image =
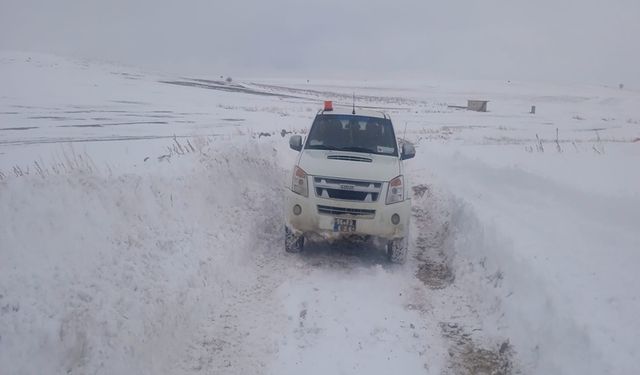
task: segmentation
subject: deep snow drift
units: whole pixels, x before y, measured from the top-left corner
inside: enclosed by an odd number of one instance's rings
[[[1,53],[0,60],[0,367],[9,374],[306,373],[431,373],[438,374],[513,373],[617,374],[634,372],[640,356],[634,342],[640,305],[636,267],[640,262],[640,171],[640,116],[638,92],[603,87],[491,82],[371,83],[271,81],[218,82],[214,79],[160,75],[119,66],[16,53]],[[324,98],[347,104],[354,89],[360,105],[385,109],[392,115],[398,134],[417,145],[418,156],[406,164],[413,191],[413,224],[409,262],[402,266],[388,264],[372,244],[312,245],[301,255],[285,254],[282,247],[282,196],[296,152],[288,149],[286,132],[304,132]],[[474,98],[491,99],[488,113],[465,112],[447,107]],[[539,107],[536,116],[526,113],[531,105]]]

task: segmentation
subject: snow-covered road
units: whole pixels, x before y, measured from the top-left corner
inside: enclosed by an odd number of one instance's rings
[[[635,268],[640,264],[640,172],[632,167],[640,162],[638,92],[591,86],[578,87],[490,82],[426,84],[270,81],[233,83],[160,75],[112,65],[3,52],[0,56],[0,260],[0,370],[1,374],[327,374],[386,374],[390,373],[467,374],[553,373],[570,374],[634,373],[640,355],[634,344],[640,305]],[[282,196],[295,155],[282,132],[304,133],[323,98],[347,102],[355,86],[362,106],[387,108],[403,136],[417,145],[418,157],[406,163],[413,192],[413,222],[409,259],[406,265],[389,265],[375,244],[313,244],[302,254],[286,254],[282,247]],[[461,104],[470,96],[491,98],[491,113],[477,113],[452,110],[446,104]],[[538,116],[525,114],[530,104],[538,104]]]

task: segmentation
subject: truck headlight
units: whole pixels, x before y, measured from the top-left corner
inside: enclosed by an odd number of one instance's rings
[[[389,183],[386,200],[386,204],[390,204],[400,202],[404,200],[404,184],[403,177],[404,176],[400,175],[390,181]]]
[[[306,172],[302,168],[295,166],[293,171],[292,184],[292,191],[296,193],[305,197],[308,197],[308,176]]]

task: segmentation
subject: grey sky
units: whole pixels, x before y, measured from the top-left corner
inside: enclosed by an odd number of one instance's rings
[[[283,0],[191,1],[137,0],[0,0],[0,49],[30,50],[110,60],[159,69],[180,72],[253,76],[356,78],[384,79],[429,77],[593,82],[611,84],[622,82],[640,87],[640,21],[640,0],[386,0],[327,0],[305,1]]]

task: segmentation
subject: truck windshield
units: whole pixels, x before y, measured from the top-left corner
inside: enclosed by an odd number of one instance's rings
[[[359,152],[386,155],[397,156],[397,145],[391,121],[387,119],[363,116],[345,115],[328,115],[317,115],[308,136],[305,149],[333,150]]]

